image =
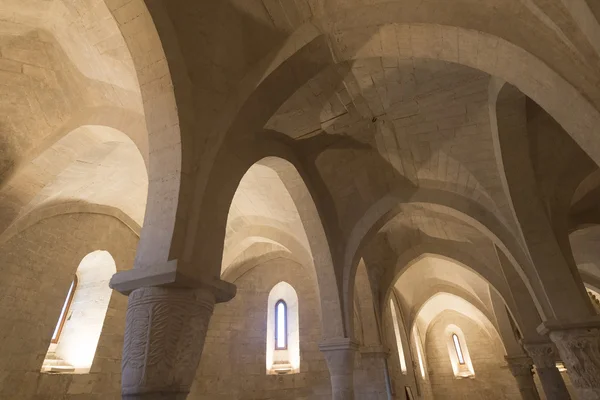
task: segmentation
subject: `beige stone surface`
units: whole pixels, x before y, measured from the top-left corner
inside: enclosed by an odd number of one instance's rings
[[[189,381],[196,376],[189,399],[298,399],[402,397],[408,385],[418,398],[455,398],[469,394],[482,398],[516,398],[519,391],[503,357],[521,355],[520,343],[548,341],[538,326],[543,323],[551,337],[567,337],[598,325],[596,313],[586,290],[600,291],[600,26],[600,8],[591,0],[317,0],[2,0],[0,8],[0,399],[119,399],[123,334],[128,328],[126,395],[137,399],[143,390],[175,391],[176,398],[185,398]],[[125,322],[127,298],[113,291],[90,373],[50,375],[39,373],[71,277],[83,257],[96,250],[109,251],[119,272],[135,268],[135,280],[119,275],[120,286],[140,290]],[[277,377],[265,374],[266,295],[279,280],[289,282],[299,294],[301,373]],[[441,335],[449,324],[460,326],[468,340],[476,378],[456,380],[451,376]],[[596,393],[600,388],[571,346],[562,347],[575,393]],[[200,315],[178,308],[177,290],[196,290],[211,301],[226,301],[235,293],[229,281],[238,287],[236,298]],[[165,318],[145,323],[165,307],[176,307],[181,328],[171,344],[161,342]],[[397,336],[391,324],[390,301],[398,305],[399,336],[407,358],[407,374],[399,370]],[[75,315],[98,311],[102,292],[84,288],[79,294],[93,303],[88,310],[78,297]],[[204,352],[195,371],[201,349],[169,351],[177,343],[189,343],[191,333]],[[144,381],[163,368],[171,373],[153,384]],[[420,378],[417,342],[428,369]],[[181,360],[187,367],[168,367],[172,359]],[[160,280],[168,289],[151,287]]]

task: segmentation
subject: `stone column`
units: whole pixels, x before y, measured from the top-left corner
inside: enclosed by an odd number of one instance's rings
[[[518,356],[506,356],[505,358],[512,374],[516,380],[523,400],[539,400],[540,397],[535,384],[532,371],[533,365],[531,358],[525,355],[520,355]]]
[[[600,399],[600,327],[591,327],[585,328],[581,328],[559,329],[550,331],[549,335],[552,341],[556,344],[562,360],[566,368],[574,388],[580,400],[595,400]]]
[[[202,352],[209,322],[215,303],[231,300],[235,293],[235,286],[219,280],[205,280],[186,277],[174,268],[168,269],[156,269],[152,271],[136,270],[125,271],[114,275],[111,281],[111,287],[129,296],[124,341],[122,368],[122,400],[182,400],[186,399],[192,385]]]
[[[381,345],[360,347],[359,351],[360,357],[360,367],[354,371],[354,381],[356,386],[355,395],[359,398],[383,398],[384,395],[391,399],[391,386],[387,362],[388,357],[390,353],[389,349]]]
[[[569,400],[570,396],[560,372],[556,367],[556,363],[559,357],[556,347],[550,342],[541,342],[539,343],[524,343],[525,349],[535,364],[536,370],[545,393],[547,400]]]
[[[324,341],[318,347],[324,355],[329,369],[332,389],[332,400],[354,400],[354,384],[353,379],[355,354],[359,346],[349,338],[336,338]]]

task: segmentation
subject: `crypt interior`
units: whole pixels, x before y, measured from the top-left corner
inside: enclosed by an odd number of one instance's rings
[[[0,400],[416,400],[600,400],[600,0],[0,0]]]

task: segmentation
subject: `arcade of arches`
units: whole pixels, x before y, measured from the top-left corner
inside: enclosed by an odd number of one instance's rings
[[[0,399],[13,400],[461,399],[600,400],[600,2],[593,0],[0,0]]]

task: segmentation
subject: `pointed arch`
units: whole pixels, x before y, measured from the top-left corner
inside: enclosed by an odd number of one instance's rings
[[[113,274],[116,273],[116,263],[108,251],[97,250],[86,255],[79,264],[60,313],[57,325],[53,332],[45,362],[42,367],[41,372],[72,372],[81,373],[90,372],[108,309],[112,291],[108,286],[108,282]]]
[[[567,257],[561,248],[561,244],[545,211],[536,187],[535,171],[530,159],[528,137],[528,122],[526,105],[527,97],[525,93],[512,85],[497,79],[490,83],[490,119],[495,150],[504,189],[509,199],[515,219],[518,223],[520,239],[524,244],[528,256],[532,261],[528,267],[531,282],[538,282],[542,287],[536,291],[536,297],[547,304],[547,311],[542,315],[543,319],[586,318],[593,314],[593,308],[584,289],[582,281],[571,258]],[[543,264],[543,269],[535,268]]]
[[[293,243],[301,245],[304,254],[293,254],[298,259],[310,262],[309,268],[311,275],[315,278],[319,290],[320,308],[324,338],[344,337],[346,333],[341,308],[341,304],[329,237],[326,232],[326,222],[331,217],[324,217],[321,211],[312,187],[306,185],[310,182],[303,167],[288,144],[278,136],[268,140],[260,140],[248,146],[244,153],[225,153],[218,163],[223,165],[220,176],[214,176],[215,188],[208,204],[204,204],[201,210],[204,231],[211,234],[206,234],[201,237],[188,236],[189,240],[197,239],[195,246],[190,247],[190,260],[200,256],[204,261],[202,273],[219,277],[228,232],[233,232],[227,222],[238,190],[248,172],[253,168],[257,168],[261,173],[255,175],[258,184],[263,173],[278,190],[274,196],[284,200],[286,209],[277,211],[277,202],[270,207],[260,207],[266,212],[281,211],[285,214],[282,218],[287,219],[287,235],[290,240],[280,243],[284,248]],[[254,184],[254,195],[262,196],[267,203],[276,199],[269,199],[273,194],[261,193]],[[253,221],[257,215],[260,221],[265,221],[263,213],[257,213],[253,211],[249,222]],[[245,228],[241,225],[234,228],[239,231]]]

